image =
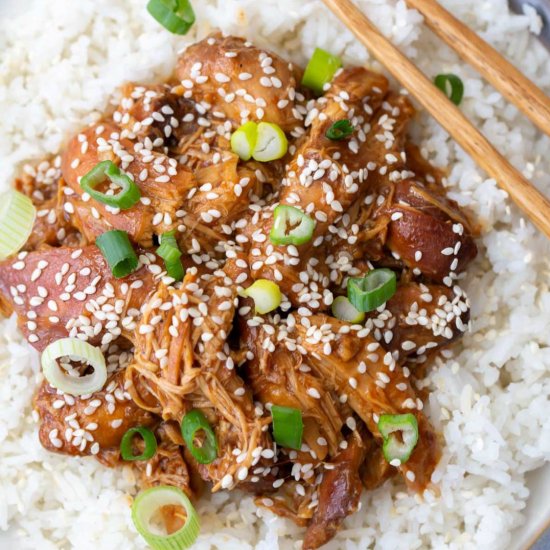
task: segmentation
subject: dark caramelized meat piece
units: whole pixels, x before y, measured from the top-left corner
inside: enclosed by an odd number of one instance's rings
[[[477,248],[470,232],[468,222],[453,201],[418,182],[409,180],[396,183],[394,199],[388,213],[393,215],[388,230],[387,247],[411,269],[417,268],[422,274],[439,282],[446,281],[450,273],[461,273],[477,254]]]
[[[340,527],[344,519],[358,509],[362,486],[359,471],[360,466],[364,459],[365,450],[361,435],[355,431],[350,438],[346,449],[339,452],[326,467],[319,489],[319,504],[307,529],[302,548],[306,550],[315,550],[333,538]]]

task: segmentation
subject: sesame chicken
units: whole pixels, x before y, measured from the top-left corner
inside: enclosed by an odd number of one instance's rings
[[[33,201],[37,215],[32,235],[21,251],[0,262],[0,312],[17,315],[19,328],[43,357],[62,339],[89,344],[106,359],[104,366],[68,353],[54,363],[64,378],[84,379],[104,367],[107,383],[96,391],[73,396],[45,375],[34,400],[42,446],[56,453],[95,457],[107,466],[132,465],[140,486],[175,485],[197,500],[203,487],[216,491],[240,489],[253,493],[257,504],[306,528],[303,549],[314,550],[334,537],[346,517],[358,510],[362,489],[372,490],[391,478],[418,493],[434,487],[431,478],[442,454],[439,438],[423,408],[428,389],[423,375],[438,363],[434,359],[468,330],[471,306],[460,282],[476,254],[476,227],[458,204],[445,195],[444,170],[433,168],[412,143],[407,129],[416,112],[406,96],[391,90],[388,78],[362,67],[338,68],[318,98],[301,84],[302,68],[243,39],[215,33],[181,53],[174,75],[164,83],[124,85],[118,100],[103,117],[71,137],[61,155],[25,168],[15,186]],[[275,124],[286,141],[278,157],[263,163],[240,153],[230,139],[243,123]],[[129,463],[120,447],[123,434],[136,426],[148,430],[157,443],[155,454]],[[109,176],[94,183],[96,193],[83,190],[82,179],[105,160],[121,174],[136,197],[131,206],[108,206],[126,192]],[[112,267],[120,248],[105,250],[100,241],[112,231],[127,240],[121,274]],[[395,437],[384,432],[382,418],[409,423]],[[282,441],[275,427],[280,409],[292,412]],[[365,276],[383,272],[392,279],[370,289]],[[344,121],[350,133],[337,140],[330,130]],[[201,425],[189,435],[183,427],[188,418],[200,419]],[[404,454],[395,455],[410,434],[416,438]],[[148,446],[136,436],[130,447],[139,453]],[[348,319],[336,306],[343,301],[355,314]],[[165,509],[167,526],[177,519]],[[285,222],[280,212],[294,213]]]

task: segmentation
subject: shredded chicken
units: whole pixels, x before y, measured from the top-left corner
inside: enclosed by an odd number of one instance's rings
[[[391,92],[386,78],[364,68],[342,68],[319,99],[300,85],[302,70],[280,57],[240,39],[216,33],[181,53],[174,79],[155,85],[126,84],[119,103],[104,118],[70,138],[62,155],[27,169],[14,185],[32,199],[38,213],[33,233],[22,252],[0,263],[0,311],[17,314],[20,330],[39,352],[61,337],[78,338],[100,348],[107,361],[108,384],[93,395],[73,397],[43,381],[33,401],[40,420],[39,437],[44,447],[56,453],[94,456],[108,466],[121,466],[120,441],[128,429],[141,425],[152,429],[159,447],[151,459],[131,463],[143,488],[163,484],[180,487],[195,500],[207,485],[212,491],[242,489],[255,494],[257,504],[306,528],[303,549],[312,550],[328,542],[358,508],[361,491],[375,489],[391,478],[418,493],[431,486],[431,476],[441,456],[440,439],[424,413],[424,397],[416,384],[430,367],[432,358],[468,330],[470,304],[458,282],[477,252],[474,226],[456,202],[446,197],[442,183],[446,172],[433,168],[409,140],[406,129],[415,112],[407,97]],[[335,297],[345,296],[349,277],[361,277],[381,267],[393,270],[397,280],[397,292],[357,324],[343,322],[330,313]],[[112,161],[138,185],[142,199],[129,210],[114,209],[90,197],[81,187],[82,178],[101,161]],[[231,133],[248,120],[278,124],[289,140],[288,154],[269,163],[241,160],[231,148]],[[380,415],[411,415],[418,426],[418,439],[407,460],[388,460],[379,426]],[[94,240],[110,229],[126,231],[139,257],[138,269],[125,278],[115,278]],[[270,236],[277,205],[294,206],[316,221],[312,237],[299,246],[275,244]],[[193,409],[202,412],[218,441],[216,458],[203,464],[184,440],[180,424]],[[274,405],[298,410],[304,426],[300,447],[293,450],[275,442],[271,412]],[[283,294],[279,308],[261,316],[243,291],[262,278],[274,282]],[[155,251],[163,234],[174,229],[186,276],[176,282]],[[335,122],[347,119],[353,127],[353,135],[339,141],[329,139],[326,132]],[[61,366],[83,375],[87,367],[68,357]],[[105,194],[120,191],[105,181],[97,189]],[[176,516],[165,509],[165,521],[175,526]],[[137,438],[131,443],[137,452],[144,446]]]

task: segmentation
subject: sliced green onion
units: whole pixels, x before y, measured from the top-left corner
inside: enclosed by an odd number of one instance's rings
[[[340,320],[356,324],[364,322],[365,317],[365,313],[357,310],[345,296],[340,296],[335,298],[332,304],[332,312],[335,317]]]
[[[461,79],[457,76],[453,74],[440,74],[435,77],[434,82],[437,87],[457,106],[461,103],[464,93],[464,85]]]
[[[199,517],[189,499],[181,489],[170,486],[158,486],[140,492],[134,501],[132,507],[132,520],[137,530],[153,550],[183,550],[191,547],[197,538],[200,531]],[[164,533],[158,528],[157,524],[163,508],[168,506],[173,507],[181,507],[185,509],[186,517],[184,524],[180,529],[170,534]]]
[[[185,35],[194,24],[196,19],[194,11],[189,0],[150,0],[147,6],[148,11],[161,25],[174,34]]]
[[[267,162],[279,159],[285,156],[288,150],[288,141],[284,132],[277,124],[265,122],[257,123],[250,121],[237,129],[231,136],[231,145],[232,151],[238,155],[242,160],[247,161],[251,158],[259,162]]]
[[[23,194],[13,189],[0,194],[0,260],[3,260],[19,251],[25,244],[31,234],[36,216],[36,210],[30,198]]]
[[[397,288],[396,275],[391,269],[374,269],[362,278],[353,278],[349,279],[347,284],[348,298],[352,305],[360,312],[369,312],[374,310],[389,300],[395,293]]]
[[[102,234],[96,240],[96,244],[105,258],[115,278],[122,278],[132,273],[137,269],[139,261],[126,232],[118,230],[113,230]]]
[[[325,135],[329,139],[335,141],[339,141],[344,139],[352,135],[355,129],[351,122],[347,119],[343,119],[334,123],[327,131]]]
[[[214,461],[218,455],[218,445],[216,436],[204,414],[198,410],[192,410],[184,416],[181,426],[181,432],[188,449],[197,461],[202,464],[208,464]],[[194,442],[197,432],[204,432],[204,440],[201,447],[197,447]]]
[[[272,405],[271,412],[273,423],[273,437],[277,444],[283,447],[299,450],[301,450],[303,430],[304,429],[301,410],[283,406]]]
[[[340,58],[331,54],[320,48],[316,48],[306,68],[302,81],[302,85],[313,90],[318,95],[324,94],[324,88],[327,83],[331,82],[335,74],[343,64]]]
[[[157,441],[155,435],[149,428],[143,426],[140,426],[129,429],[122,438],[120,446],[120,451],[122,459],[126,461],[139,461],[148,460],[156,454],[157,446]],[[134,456],[132,443],[133,439],[136,434],[140,435],[144,441],[145,447],[142,453]]]
[[[128,175],[123,172],[111,161],[104,161],[99,163],[84,176],[82,178],[80,182],[80,187],[94,199],[109,206],[122,210],[126,210],[132,207],[139,202],[141,195],[140,189]],[[115,195],[110,195],[94,190],[99,185],[107,180],[121,188],[121,191]]]
[[[255,147],[252,155],[255,160],[261,162],[267,162],[279,159],[286,155],[288,148],[288,141],[284,132],[277,124],[264,122],[259,122],[257,129],[257,137]]]
[[[107,372],[105,360],[101,350],[77,338],[65,338],[56,341],[47,346],[41,357],[42,372],[51,386],[71,395],[80,395],[91,394],[102,389],[107,380]],[[93,373],[82,376],[72,376],[65,372],[56,360],[62,357],[67,357],[75,361],[87,362],[93,369]]]
[[[185,273],[181,259],[182,253],[175,237],[176,231],[174,230],[163,234],[160,238],[160,245],[157,251],[158,256],[163,258],[168,275],[177,281],[183,280]]]
[[[387,462],[399,461],[400,464],[406,463],[417,444],[419,436],[417,418],[412,414],[407,414],[395,415],[387,414],[381,415],[378,422],[378,428],[383,439],[383,453]]]
[[[272,281],[265,279],[258,279],[248,288],[240,292],[240,296],[252,298],[254,300],[255,308],[255,313],[264,314],[268,313],[278,308],[282,300],[282,295],[279,286]]]
[[[250,160],[254,152],[256,145],[258,134],[258,126],[254,121],[249,121],[237,129],[231,136],[231,147],[233,152],[239,156],[241,160],[246,161]]]
[[[274,211],[274,220],[270,235],[271,242],[278,245],[299,245],[304,244],[311,240],[317,222],[297,208],[286,205],[278,205]]]

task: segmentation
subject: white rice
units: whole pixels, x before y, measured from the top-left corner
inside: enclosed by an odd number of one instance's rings
[[[550,459],[550,341],[549,242],[524,220],[506,197],[431,119],[422,113],[414,130],[430,160],[451,168],[448,191],[457,201],[471,209],[483,227],[480,255],[464,282],[472,303],[473,331],[429,379],[431,393],[428,409],[432,422],[445,438],[444,456],[434,476],[442,494],[418,498],[396,483],[364,495],[362,509],[346,522],[346,527],[327,549],[382,549],[450,548],[506,549],[512,530],[523,522],[522,512],[529,495],[524,475]],[[22,162],[58,152],[65,138],[103,111],[116,87],[126,80],[140,81],[162,79],[170,73],[179,50],[196,36],[181,38],[164,31],[146,13],[144,0],[38,0],[21,3],[25,15],[0,23],[0,180],[6,188]],[[40,447],[30,402],[39,377],[38,357],[23,341],[12,320],[0,323],[0,529],[17,536],[16,542],[0,544],[4,548],[104,550],[146,547],[131,525],[128,496],[136,492],[131,471],[108,470],[93,459],[77,459],[49,454]],[[550,196],[550,143],[492,89],[422,26],[418,13],[408,10],[402,0],[359,0],[359,4],[376,20],[381,29],[429,74],[452,71],[464,78],[466,94],[462,109],[517,166]],[[201,37],[215,26],[265,44],[303,63],[316,45],[344,55],[346,62],[366,63],[369,55],[317,0],[194,0],[199,22],[195,30]],[[266,550],[300,548],[301,531],[290,523],[255,508],[249,496],[222,494],[198,504],[203,527],[196,548],[253,549]],[[506,0],[444,0],[445,5],[476,29],[548,92],[550,88],[550,56],[529,33],[539,31],[540,22],[532,10],[524,17],[509,14]]]

